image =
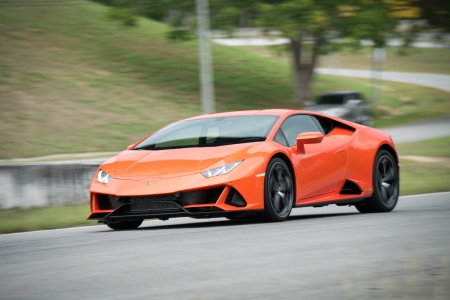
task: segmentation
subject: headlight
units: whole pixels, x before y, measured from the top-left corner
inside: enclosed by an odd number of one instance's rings
[[[202,172],[200,173],[207,178],[208,178],[229,173],[231,171],[237,166],[244,161],[242,160],[228,164]]]
[[[106,184],[113,179],[112,177],[107,174],[107,173],[100,169],[97,175],[97,179],[96,177],[97,182],[103,183]]]

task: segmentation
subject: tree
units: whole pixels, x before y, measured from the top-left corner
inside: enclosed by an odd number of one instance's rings
[[[421,9],[421,14],[420,18],[427,20],[430,26],[436,28],[440,29],[447,32],[450,30],[450,1],[446,0],[417,0],[412,3],[416,5]]]
[[[309,98],[309,92],[314,70],[317,64],[319,54],[344,46],[358,47],[360,39],[372,39],[376,46],[383,46],[388,32],[392,31],[396,24],[395,19],[390,13],[388,4],[381,0],[257,0],[209,0],[211,20],[211,26],[215,29],[224,29],[228,31],[244,23],[262,27],[267,31],[277,31],[282,36],[290,39],[289,48],[291,54],[294,83],[294,97],[301,108]],[[140,7],[139,14],[149,16],[156,15],[162,20],[161,11],[178,11],[177,17],[170,22],[175,28],[168,36],[175,39],[185,37],[192,26],[186,26],[186,19],[194,20],[194,0],[115,0],[123,6],[125,2],[133,6],[133,11]]]

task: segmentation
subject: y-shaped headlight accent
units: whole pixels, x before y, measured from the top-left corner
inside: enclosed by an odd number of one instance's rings
[[[235,162],[218,167],[208,170],[200,173],[207,178],[208,178],[225,174],[229,173],[231,171],[237,166],[244,161],[242,160]]]
[[[113,179],[112,177],[102,170],[99,170],[96,178],[97,182],[103,183],[106,184]]]

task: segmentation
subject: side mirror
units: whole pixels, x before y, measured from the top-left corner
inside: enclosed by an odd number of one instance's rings
[[[126,149],[127,150],[132,150],[134,148],[135,144],[133,144],[129,145]]]
[[[321,143],[324,137],[323,133],[319,132],[305,132],[300,134],[299,134],[296,139],[297,143],[297,150],[301,152],[302,153],[304,153],[304,145],[307,144],[314,144]]]

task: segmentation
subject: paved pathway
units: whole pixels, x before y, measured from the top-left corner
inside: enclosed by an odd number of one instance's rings
[[[288,44],[290,41],[290,39],[281,37],[275,38],[253,37],[243,37],[239,38],[220,38],[212,39],[215,43],[226,46],[266,46]],[[418,48],[449,48],[449,43],[433,42],[415,42],[410,46]],[[387,42],[389,46],[394,47],[403,46],[403,39],[392,39]],[[360,43],[363,46],[373,46],[373,42],[369,40],[361,40]],[[308,43],[313,43],[310,39]]]
[[[427,121],[406,125],[387,128],[382,128],[382,130],[389,132],[395,143],[397,144],[437,138],[443,137],[450,136],[450,115]]]
[[[383,72],[376,74],[376,78],[382,79],[382,80],[399,82],[412,84],[430,87],[450,92],[450,75],[420,73],[398,72],[383,71]],[[372,78],[373,74],[372,70],[362,70],[340,69],[318,68],[314,71],[321,74],[341,76],[349,77],[364,78]]]

